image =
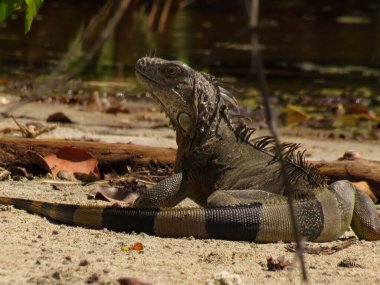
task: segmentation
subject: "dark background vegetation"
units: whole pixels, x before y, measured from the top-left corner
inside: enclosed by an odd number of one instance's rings
[[[250,35],[248,27],[248,17],[244,0],[235,1],[223,0],[195,0],[177,7],[175,1],[171,8],[171,13],[162,32],[158,32],[156,25],[149,26],[148,21],[149,14],[153,1],[133,1],[103,51],[108,55],[96,59],[99,66],[110,70],[121,64],[125,65],[127,70],[132,70],[136,58],[153,51],[157,56],[183,60],[200,68],[204,67],[221,72],[243,74],[248,62],[250,43]],[[358,65],[370,67],[380,67],[380,4],[379,0],[349,1],[313,1],[268,0],[260,2],[260,17],[259,28],[260,44],[265,60],[266,66],[279,68],[288,66],[294,67],[306,61],[324,65]],[[22,14],[13,14],[10,19],[1,25],[0,34],[0,60],[3,70],[12,67],[48,67],[63,56],[74,39],[104,4],[104,0],[81,1],[69,0],[64,1],[46,0],[38,13],[30,32],[25,35]]]
[[[270,90],[275,104],[299,106],[306,115],[322,112],[324,117],[331,115],[331,111],[343,108],[345,114],[364,114],[379,115],[380,101],[380,0],[346,0],[342,1],[324,0],[267,0],[260,3],[258,33],[259,39],[259,49],[263,57]],[[140,57],[149,54],[165,58],[181,60],[194,67],[221,77],[234,85],[242,103],[252,109],[260,108],[256,83],[250,76],[251,38],[247,0],[195,0],[191,1],[179,0],[132,0],[125,13],[115,29],[98,53],[77,77],[85,79],[120,80],[133,77],[134,62]],[[106,10],[107,3],[120,1],[94,0],[90,1],[58,0],[45,0],[34,21],[30,32],[25,35],[23,14],[13,13],[8,20],[0,25],[0,71],[5,77],[20,78],[60,72],[66,72],[75,66],[92,47],[101,33],[103,27],[117,5]],[[333,122],[323,124],[318,116],[311,125],[315,127],[333,127]],[[165,15],[165,6],[169,6],[169,15]],[[378,128],[378,121],[374,120],[372,127]],[[346,121],[337,125],[346,125]]]

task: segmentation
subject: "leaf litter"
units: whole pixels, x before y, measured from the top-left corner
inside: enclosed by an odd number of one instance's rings
[[[357,238],[355,237],[351,237],[335,245],[329,246],[318,245],[316,246],[308,244],[305,245],[304,248],[303,252],[308,254],[319,255],[330,255],[347,248],[356,243],[357,242]],[[285,249],[290,252],[295,252],[296,250],[295,245],[293,244],[289,244],[285,246]]]

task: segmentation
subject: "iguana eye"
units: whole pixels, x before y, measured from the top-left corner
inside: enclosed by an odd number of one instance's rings
[[[175,66],[168,66],[166,69],[166,71],[167,75],[172,76],[172,77],[178,75],[181,71],[179,67]]]

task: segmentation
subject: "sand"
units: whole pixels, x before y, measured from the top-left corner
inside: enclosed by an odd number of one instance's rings
[[[294,261],[294,253],[287,252],[285,243],[263,244],[218,240],[199,240],[192,238],[161,238],[147,235],[143,233],[118,233],[106,230],[97,230],[68,226],[51,222],[45,218],[6,206],[0,206],[0,284],[118,284],[117,279],[125,277],[134,277],[152,284],[297,284],[301,283],[299,266]],[[52,114],[55,110],[63,111],[78,124],[70,126],[60,126],[54,131],[41,137],[90,138],[110,142],[131,142],[150,145],[175,147],[174,132],[168,128],[158,127],[152,129],[152,125],[165,120],[158,115],[159,120],[150,120],[150,123],[144,122],[130,114],[114,115],[83,111],[78,107],[69,107],[61,105],[48,105],[34,103],[26,105],[15,111],[16,117],[25,116],[20,122],[43,122],[46,118],[46,107]],[[310,284],[380,284],[380,273],[378,269],[380,262],[380,242],[357,241],[347,248],[330,255],[319,255],[305,254],[306,263]],[[30,181],[25,179],[18,181],[8,180],[0,182],[0,195],[69,203],[106,203],[87,200],[87,193],[95,186],[61,185],[54,187],[41,178]],[[318,140],[314,138],[291,137],[287,136],[284,140],[298,142],[309,151],[309,158],[315,160],[321,159],[333,160],[339,157],[347,150],[358,150],[365,158],[380,160],[380,151],[379,142],[359,142],[343,140]],[[267,256],[279,257],[283,256],[295,265],[289,269],[280,271],[268,271],[266,261]],[[144,251],[122,251],[122,245],[132,245],[138,241],[144,245]],[[312,246],[332,246],[343,243],[345,239],[321,244],[313,243]],[[15,126],[11,119],[3,119],[0,123],[0,129],[6,126]],[[338,263],[350,259],[352,267],[341,267]],[[122,125],[118,128],[111,128],[103,123]],[[352,231],[347,231],[344,237],[354,236]],[[125,128],[126,122],[134,128]]]

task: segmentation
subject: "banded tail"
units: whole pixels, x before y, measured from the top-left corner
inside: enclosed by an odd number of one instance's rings
[[[18,198],[0,197],[0,204],[7,205],[12,205],[16,208],[40,215],[65,224],[98,229],[105,228],[115,231],[129,232],[134,231],[165,237],[183,237],[208,238],[265,242],[284,241],[293,241],[293,235],[288,206],[285,198],[274,201],[256,202],[250,205],[238,206],[195,208],[154,208],[150,209],[136,208],[126,208],[111,206],[97,206],[65,204],[44,202]],[[333,226],[338,230],[331,233],[331,229],[326,229],[324,225],[325,218],[323,204],[316,199],[298,200],[295,205],[299,212],[299,222],[301,234],[310,240],[333,240],[342,234],[340,228],[346,229],[348,225],[340,227]],[[338,215],[330,210],[328,214]]]

